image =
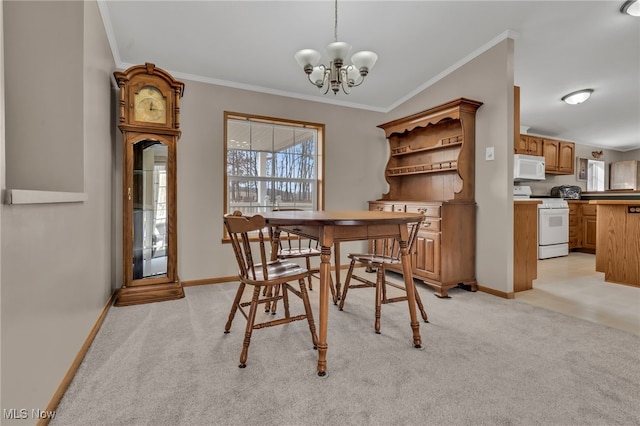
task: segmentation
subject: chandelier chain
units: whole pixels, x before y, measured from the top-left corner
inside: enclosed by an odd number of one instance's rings
[[[338,40],[338,9],[337,0],[335,0],[334,19],[334,41],[337,42]]]

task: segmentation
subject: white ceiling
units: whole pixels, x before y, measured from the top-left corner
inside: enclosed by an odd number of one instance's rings
[[[623,151],[640,148],[640,19],[619,13],[623,1],[388,1],[340,0],[338,4],[338,39],[352,44],[353,52],[372,49],[380,57],[364,84],[347,95],[320,94],[308,81],[293,56],[301,48],[313,48],[323,53],[322,63],[328,63],[323,48],[334,39],[334,0],[310,1],[100,1],[99,5],[118,69],[151,61],[175,77],[376,111],[386,112],[432,84],[451,71],[507,37],[515,38],[514,78],[521,91],[521,125],[529,127],[528,132],[589,145]],[[569,106],[559,100],[564,94],[583,88],[594,88],[592,98],[584,104]]]

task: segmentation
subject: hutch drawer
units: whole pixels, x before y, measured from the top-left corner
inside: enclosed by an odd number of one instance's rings
[[[441,209],[440,205],[407,205],[406,212],[417,213],[422,213],[425,217],[429,217],[440,218],[441,216]]]

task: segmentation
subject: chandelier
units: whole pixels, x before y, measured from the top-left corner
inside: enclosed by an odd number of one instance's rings
[[[369,71],[377,61],[377,54],[371,51],[359,51],[351,57],[352,64],[345,64],[344,58],[348,56],[352,46],[344,42],[338,42],[337,30],[338,26],[338,9],[336,0],[335,5],[334,37],[335,41],[327,46],[325,50],[330,60],[328,67],[323,64],[318,65],[321,55],[318,51],[311,49],[303,49],[295,53],[295,59],[307,75],[310,82],[321,90],[324,88],[324,95],[331,89],[336,94],[341,88],[345,94],[349,94],[352,87],[356,87],[362,84]]]

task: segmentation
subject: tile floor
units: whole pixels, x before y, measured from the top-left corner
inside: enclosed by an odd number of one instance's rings
[[[569,256],[540,260],[538,262],[538,278],[533,281],[533,289],[516,293],[516,299],[526,303],[605,325],[640,335],[640,288],[624,285],[604,282],[604,274],[595,271],[595,255],[583,253],[573,252]]]

